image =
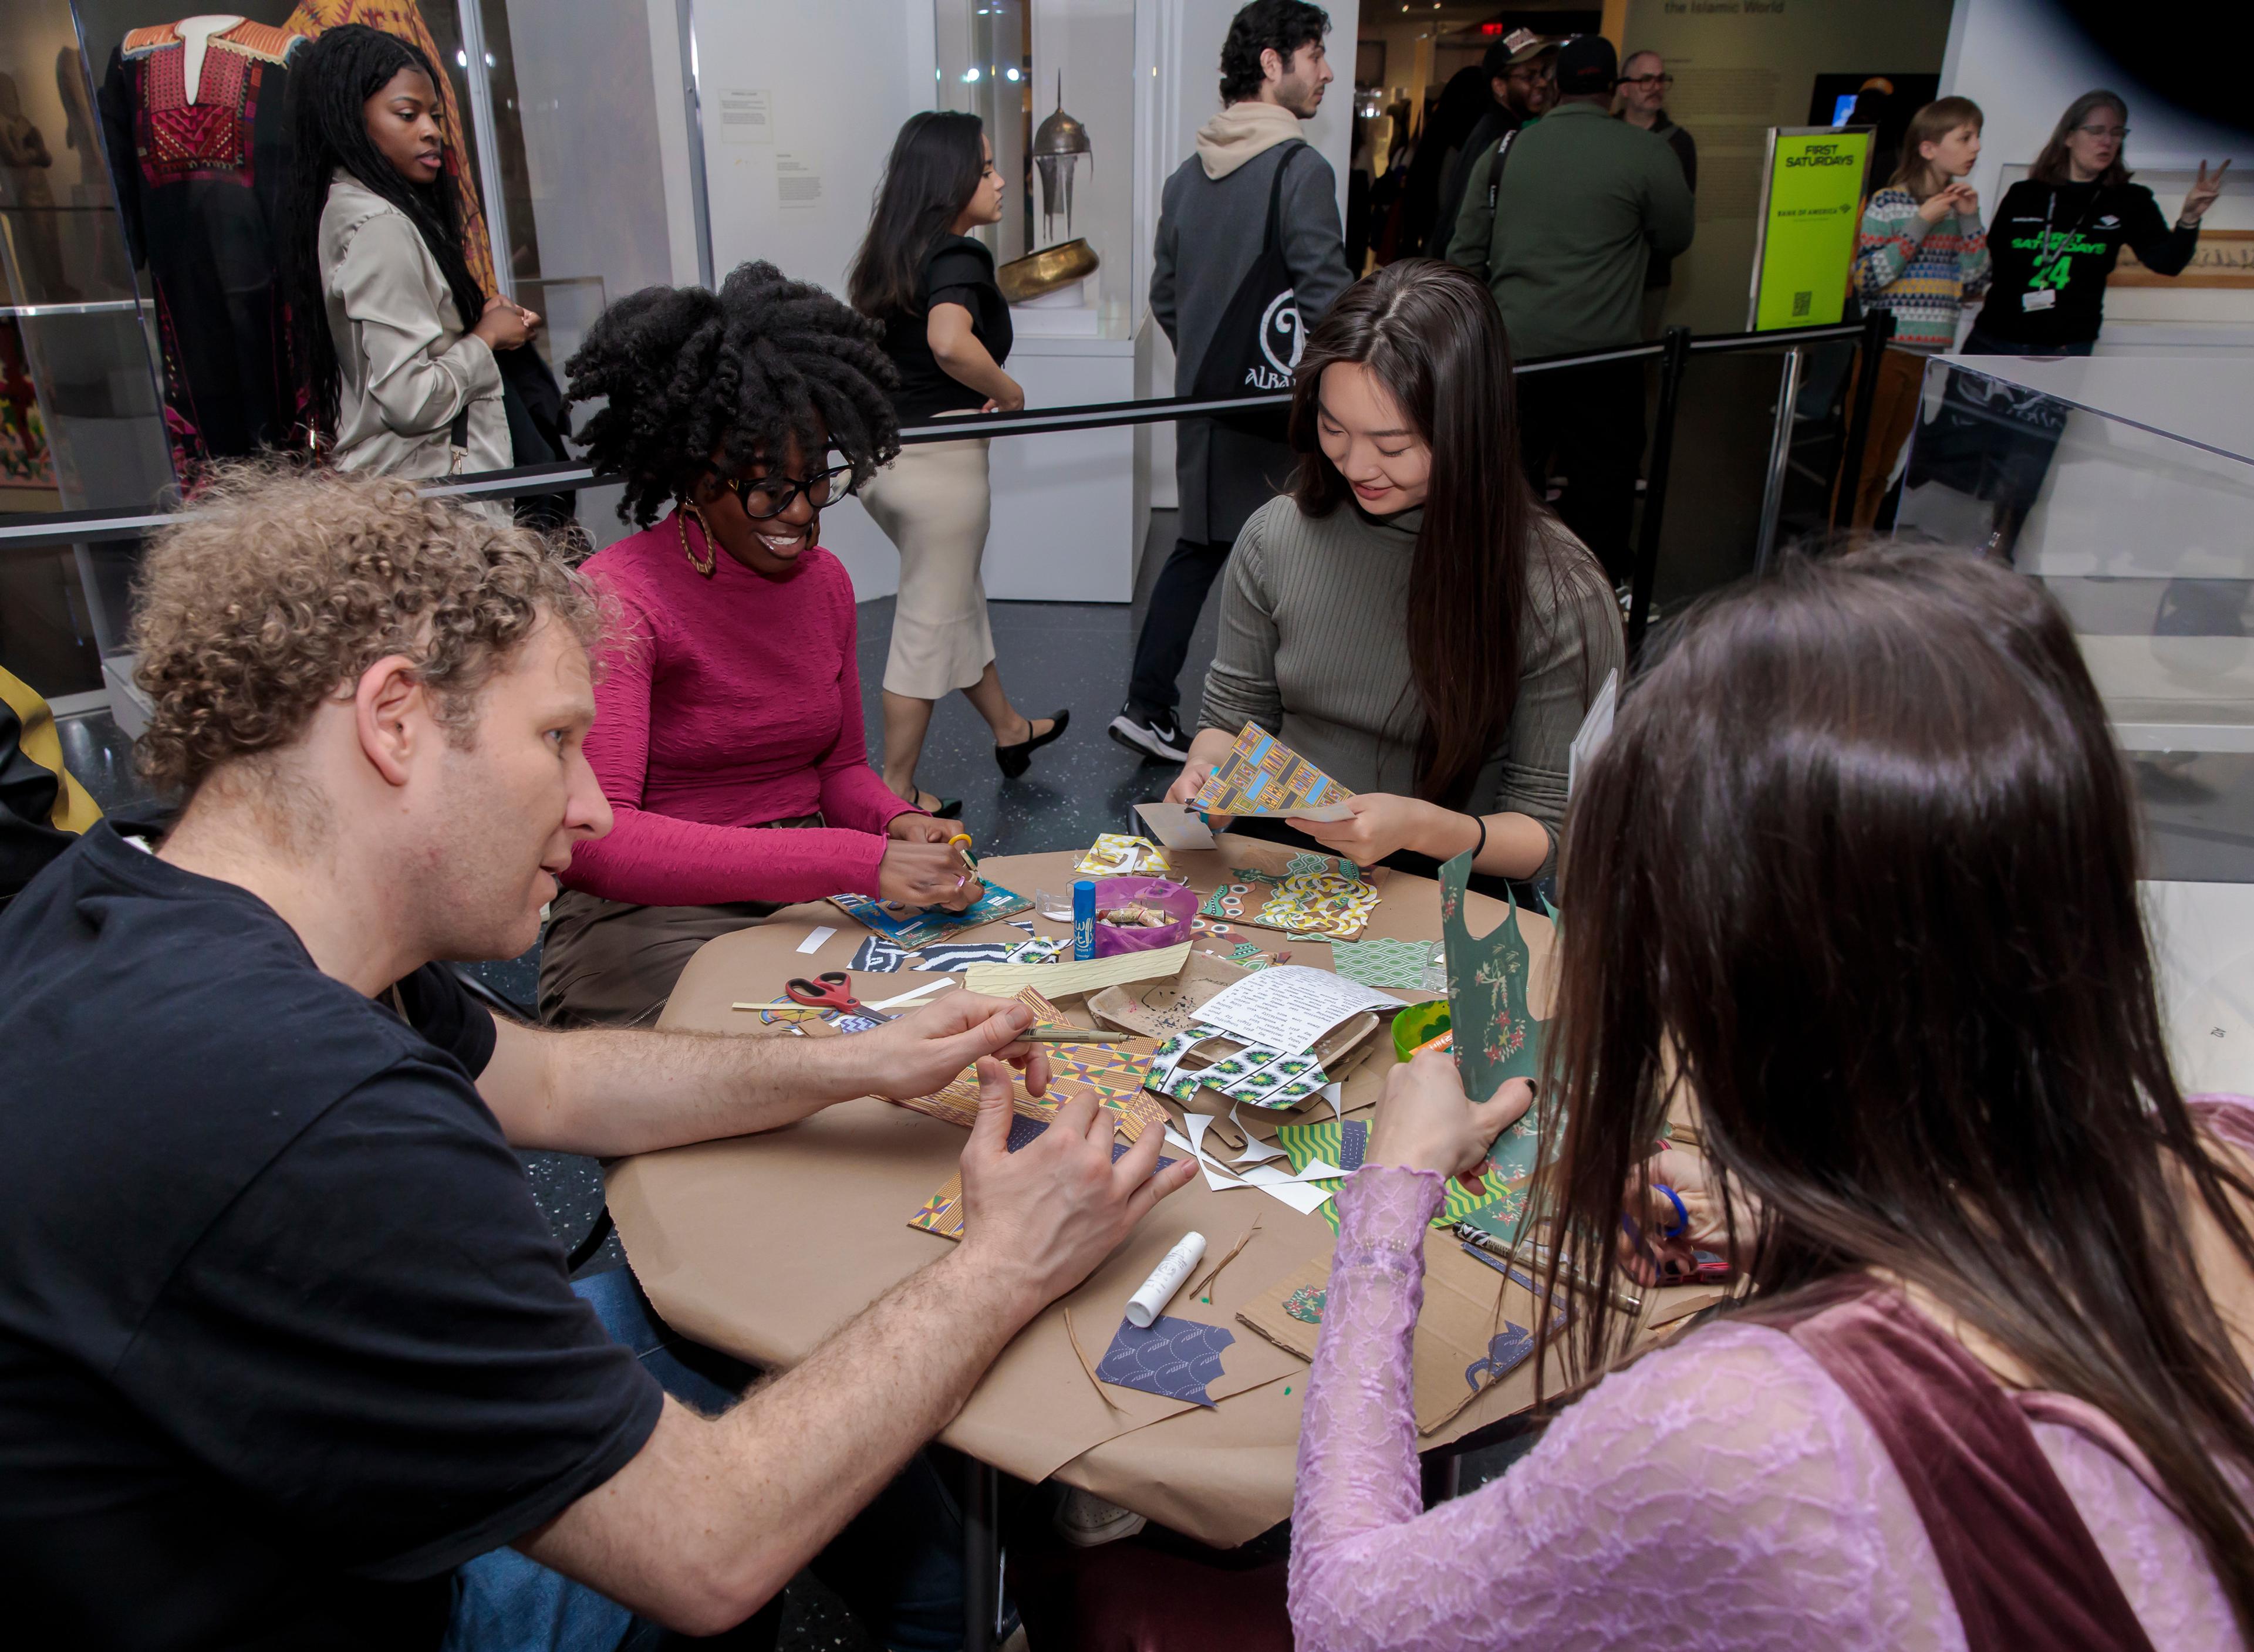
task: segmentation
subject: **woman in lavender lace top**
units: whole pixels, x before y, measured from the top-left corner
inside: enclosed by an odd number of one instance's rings
[[[1289,1586],[1297,1643],[1310,1650],[1599,1647],[1826,1648],[2243,1645],[2254,1618],[2249,1346],[2254,1326],[2254,1249],[2246,1225],[2254,1103],[2183,1097],[2169,1072],[2136,890],[2131,790],[2096,696],[2061,612],[2032,582],[1969,556],[1891,551],[1806,564],[1709,606],[1629,691],[1609,744],[1580,780],[1563,850],[1564,925],[1544,1128],[1559,1134],[1558,1214],[1573,1264],[1602,1283],[1667,1264],[1682,1243],[1726,1250],[1750,1275],[1754,1303],[1597,1381],[1502,1480],[1425,1514],[1419,1500],[1409,1346],[1421,1301],[1422,1236],[1443,1185],[1527,1105],[1523,1083],[1474,1107],[1444,1058],[1424,1057],[1393,1075],[1364,1168],[1348,1181],[1303,1433]],[[2017,1431],[2020,1454],[1964,1455],[1953,1481],[1926,1472],[1957,1447],[1918,1381],[1875,1388],[1808,1334],[1831,1299],[1892,1325]],[[1648,1209],[1657,1179],[1684,1181],[1690,1228],[1674,1245],[1622,1256],[1621,1201]],[[1580,1296],[1545,1372],[1600,1369],[1619,1353],[1621,1318]],[[1679,1076],[1709,1157],[1704,1173],[1683,1153],[1656,1178],[1643,1162]],[[1952,1522],[1951,1497],[1986,1491],[2040,1507],[2041,1480],[2055,1519]],[[2082,1543],[2080,1569],[2026,1559],[2052,1539]]]

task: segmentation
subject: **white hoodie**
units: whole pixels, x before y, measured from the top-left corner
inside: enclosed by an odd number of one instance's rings
[[[1219,180],[1270,148],[1301,136],[1299,117],[1280,105],[1249,99],[1226,106],[1200,130],[1194,145],[1204,172],[1211,179]]]

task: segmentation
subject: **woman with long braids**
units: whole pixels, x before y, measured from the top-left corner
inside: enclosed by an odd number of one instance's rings
[[[1297,373],[1289,438],[1300,456],[1295,488],[1251,517],[1231,555],[1217,647],[1188,760],[1167,796],[1191,799],[1247,722],[1259,724],[1356,794],[1348,821],[1290,822],[1327,849],[1366,866],[1401,854],[1438,862],[1474,849],[1474,872],[1530,880],[1549,872],[1565,804],[1569,749],[1590,702],[1625,657],[1619,610],[1588,550],[1537,503],[1518,467],[1494,461],[1518,440],[1509,358],[1501,318],[1484,284],[1438,260],[1403,259],[1362,280],[1340,298],[1311,334]]]
[[[1749,1299],[1583,1390],[1502,1480],[1423,1512],[1409,1352],[1430,1221],[1443,1190],[1529,1102],[1523,1079],[1474,1105],[1446,1056],[1397,1068],[1377,1111],[1365,1165],[1339,1192],[1340,1228],[1301,1436],[1289,1582],[1297,1644],[1311,1652],[1616,1646],[1794,1649],[2243,1648],[2254,1629],[2253,1102],[2183,1095],[2171,1069],[2138,893],[2134,790],[2066,615],[2040,585],[1969,552],[1920,548],[1788,563],[1777,577],[1705,601],[1627,692],[1609,739],[1580,775],[1564,846],[1558,987],[1542,1082],[1551,1250],[1548,1391],[1614,1366],[1633,1317],[1615,1306],[1624,1265],[1647,1286],[1698,1248],[1736,1262]],[[1698,1149],[1651,1150],[1668,1119],[1695,1124]]]
[[[414,44],[356,24],[327,30],[298,52],[292,69],[294,170],[284,240],[284,281],[316,429],[332,438],[336,466],[417,478],[509,467],[514,453],[498,353],[524,348],[541,322],[537,314],[481,290],[464,256],[454,193],[443,180],[439,94],[435,68]]]
[[[969,232],[999,220],[1004,188],[978,117],[963,112],[925,111],[910,117],[895,138],[866,236],[848,277],[853,305],[884,325],[883,346],[900,371],[893,406],[903,425],[965,412],[1018,410],[1024,391],[1003,368],[1013,340],[1010,311],[997,284],[992,254]],[[900,552],[900,578],[884,682],[885,779],[901,795],[944,815],[960,807],[917,790],[915,774],[935,702],[959,689],[992,730],[997,764],[1006,779],[1025,774],[1033,752],[1064,734],[1070,714],[1029,719],[1011,704],[998,674],[980,568],[991,514],[987,439],[978,437],[906,448],[869,484],[864,504]]]
[[[578,848],[551,912],[539,982],[542,1018],[567,1024],[630,1023],[654,1017],[696,948],[788,904],[844,892],[960,909],[984,892],[945,840],[954,830],[894,794],[866,764],[852,585],[843,566],[818,544],[821,508],[852,492],[899,450],[887,363],[874,325],[821,290],[757,262],[737,268],[717,293],[700,287],[644,289],[609,306],[567,366],[573,400],[605,402],[583,433],[590,464],[626,480],[620,513],[644,528],[588,560],[584,569],[618,606],[620,626],[595,688],[599,713],[584,750],[614,813],[610,834]]]

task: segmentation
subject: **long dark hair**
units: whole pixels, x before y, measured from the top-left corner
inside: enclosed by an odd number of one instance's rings
[[[2254,1188],[2197,1130],[2169,1066],[2138,897],[2132,785],[2065,617],[2035,583],[1970,554],[1927,549],[1789,562],[1778,577],[1700,604],[1623,697],[1611,739],[1580,774],[1562,851],[1560,985],[1544,1088],[1563,1250],[1594,1285],[1572,1332],[1572,1364],[1591,1375],[1623,1346],[1624,1318],[1608,1307],[1624,1186],[1637,1180],[1670,1101],[1692,1107],[1710,1166],[1737,1195],[1724,1209],[1758,1301],[1866,1270],[1915,1285],[2022,1366],[2036,1386],[2087,1400],[2116,1421],[2155,1467],[2173,1508],[2199,1534],[2243,1629],[2254,1626],[2254,1550],[2243,1487],[2254,1481],[2249,1372],[2195,1265],[2193,1216],[2211,1220],[2250,1269],[2254,1242],[2232,1202]]]
[[[2128,115],[2125,101],[2118,94],[2101,88],[2083,93],[2068,106],[2029,171],[2031,181],[2054,186],[2072,182],[2067,144],[2071,134],[2097,108],[2111,107],[2118,112],[2123,126],[2127,125]],[[2125,139],[2110,167],[2095,180],[2101,186],[2115,186],[2128,183],[2133,175],[2125,167]]]
[[[1389,393],[1432,452],[1429,485],[1410,576],[1406,630],[1414,690],[1422,716],[1416,772],[1418,796],[1459,808],[1508,723],[1519,686],[1522,617],[1531,578],[1592,580],[1602,583],[1592,558],[1556,539],[1516,460],[1518,436],[1510,359],[1502,321],[1488,286],[1456,267],[1431,258],[1406,258],[1384,267],[1347,290],[1312,332],[1298,368],[1288,435],[1299,456],[1292,497],[1304,514],[1320,519],[1352,500],[1349,485],[1320,450],[1319,409],[1321,376],[1329,365],[1364,365]]]
[[[386,160],[367,133],[364,105],[400,71],[412,68],[427,76],[436,94],[444,86],[432,63],[415,44],[364,25],[346,24],[327,29],[292,55],[289,92],[292,159],[283,212],[282,262],[284,288],[316,426],[332,431],[339,411],[340,369],[328,326],[318,248],[319,222],[335,172],[340,170],[407,214],[448,283],[465,329],[476,326],[487,298],[466,262],[452,181],[444,173],[429,185],[412,184]]]
[[[741,264],[715,293],[700,286],[646,288],[620,299],[601,312],[566,368],[572,400],[605,402],[581,432],[586,458],[598,470],[626,479],[618,514],[647,527],[669,501],[686,495],[718,455],[724,472],[741,475],[761,452],[777,463],[794,437],[810,465],[818,463],[821,436],[854,466],[857,487],[900,451],[891,393],[898,372],[879,346],[880,327],[816,285],[788,278],[772,262]]]
[[[848,276],[848,297],[855,308],[878,320],[920,312],[922,265],[934,243],[947,232],[976,192],[985,167],[981,122],[975,114],[926,110],[909,118],[898,133],[879,185],[869,228]]]

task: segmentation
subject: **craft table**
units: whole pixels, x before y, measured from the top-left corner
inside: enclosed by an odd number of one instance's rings
[[[1295,1267],[1333,1250],[1330,1227],[1254,1188],[1212,1190],[1200,1177],[1157,1208],[1120,1250],[1075,1292],[1037,1317],[1011,1344],[939,1438],[978,1461],[1032,1481],[1054,1476],[1214,1546],[1236,1546],[1289,1516],[1307,1366],[1235,1321],[1236,1309]],[[662,1317],[681,1333],[766,1368],[790,1368],[837,1326],[953,1242],[907,1227],[918,1207],[954,1172],[966,1138],[962,1129],[874,1098],[841,1103],[786,1130],[637,1156],[609,1168],[607,1200],[634,1272]],[[1176,1299],[1172,1312],[1232,1328],[1250,1356],[1275,1359],[1277,1376],[1209,1409],[1090,1382],[1066,1334],[1066,1309],[1088,1358],[1101,1360],[1133,1291],[1184,1233],[1201,1230],[1217,1257],[1258,1217],[1259,1230],[1201,1300]],[[771,1035],[778,1032],[732,1004],[777,998],[787,977],[845,968],[868,932],[825,903],[786,908],[762,923],[707,942],[687,966],[658,1025],[666,1028]],[[1362,938],[1438,939],[1441,928],[1436,881],[1393,872]],[[1534,1362],[1529,1362],[1418,1444],[1426,1452],[1521,1410],[1532,1401]],[[982,873],[1022,895],[1069,890],[1080,850],[984,859]],[[1343,1085],[1346,1112],[1373,1105],[1393,1060],[1390,1043],[1352,1070]],[[1229,839],[1214,850],[1173,854],[1174,876],[1208,892],[1228,877]],[[1232,924],[1232,934],[1328,968],[1328,946]],[[905,971],[852,976],[857,996],[874,1002],[939,977]],[[1546,919],[1520,912],[1539,995],[1553,938]],[[1506,916],[1504,903],[1473,892],[1466,915],[1474,933],[1484,934]],[[1023,933],[997,923],[949,935],[950,941],[1003,938]],[[1068,935],[1070,926],[1023,914],[1042,934]],[[798,948],[820,925],[837,931],[810,954]],[[1076,997],[1062,1005],[1076,1020],[1093,1021]]]

